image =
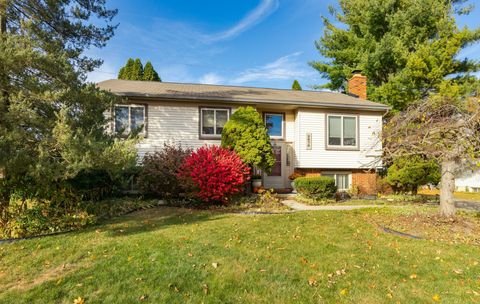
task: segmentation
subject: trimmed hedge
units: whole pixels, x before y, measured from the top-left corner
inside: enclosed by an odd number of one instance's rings
[[[320,176],[318,177],[301,177],[294,180],[295,185],[297,192],[311,198],[318,199],[328,199],[333,198],[337,190],[334,179],[329,177],[324,177]]]

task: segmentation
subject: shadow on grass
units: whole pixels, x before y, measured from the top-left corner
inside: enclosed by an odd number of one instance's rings
[[[221,214],[213,212],[200,210],[181,208],[169,207],[158,207],[150,209],[134,212],[124,216],[103,222],[96,228],[106,232],[109,237],[120,237],[165,229],[171,226],[186,225],[191,225],[196,223],[216,220],[223,217]]]

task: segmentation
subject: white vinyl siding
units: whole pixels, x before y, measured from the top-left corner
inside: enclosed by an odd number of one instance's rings
[[[199,130],[200,126],[200,109],[199,105],[194,103],[166,102],[152,102],[148,104],[148,137],[142,140],[137,146],[139,153],[141,159],[146,153],[158,151],[162,149],[164,143],[173,142],[181,144],[184,147],[190,147],[195,149],[205,145],[220,145],[220,138],[216,139],[206,139],[200,138]],[[215,108],[215,105],[205,104],[205,107],[210,107]],[[231,106],[233,112],[238,106]]]
[[[295,136],[296,140],[296,166],[300,168],[348,169],[361,168],[373,168],[382,164],[378,157],[381,156],[381,143],[379,138],[382,127],[382,114],[364,112],[356,115],[358,120],[358,147],[354,150],[331,150],[327,148],[326,118],[328,114],[324,110],[318,109],[314,109],[300,108],[297,113],[296,120]],[[310,133],[312,142],[311,149],[307,149],[307,133]],[[349,115],[348,112],[343,115]]]

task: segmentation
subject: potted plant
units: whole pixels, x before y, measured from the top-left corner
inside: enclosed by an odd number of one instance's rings
[[[252,183],[253,191],[256,193],[262,186],[262,176],[258,174],[254,174],[253,176],[252,174]]]
[[[295,182],[294,182],[296,178],[303,176],[300,173],[296,172],[292,173],[289,177],[289,178],[291,181],[292,193],[296,193]]]

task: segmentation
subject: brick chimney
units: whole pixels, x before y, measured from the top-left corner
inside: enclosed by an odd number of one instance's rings
[[[362,74],[361,70],[355,70],[352,72],[352,76],[348,81],[348,92],[357,96],[361,99],[367,100],[367,77],[363,75]]]

